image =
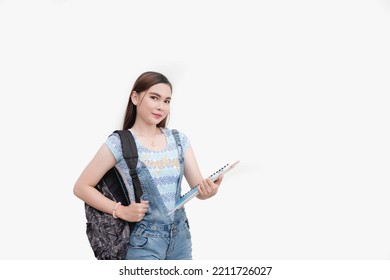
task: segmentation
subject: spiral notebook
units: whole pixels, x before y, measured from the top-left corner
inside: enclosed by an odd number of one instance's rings
[[[169,214],[171,214],[178,209],[182,207],[199,193],[198,189],[198,185],[197,185],[185,194],[176,202],[175,207],[171,210],[170,210]],[[239,163],[239,160],[236,161],[232,163],[229,163],[225,165],[208,177],[214,181],[215,181],[223,174],[224,174],[229,171]]]

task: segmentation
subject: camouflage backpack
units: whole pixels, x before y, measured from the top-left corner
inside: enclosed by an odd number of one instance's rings
[[[117,220],[111,215],[98,210],[85,203],[85,210],[87,222],[87,226],[86,231],[89,242],[95,256],[99,260],[117,260],[124,259],[127,253],[129,238],[131,231],[134,227],[135,223],[131,223],[118,218]],[[125,206],[130,204],[129,196],[122,177],[115,166],[107,172],[99,182],[96,187],[103,195],[112,200],[118,202]],[[142,190],[138,176],[136,171],[136,167],[138,159],[138,154],[135,142],[133,136],[129,130],[118,130],[113,133],[118,133],[121,141],[123,156],[129,168],[133,184],[136,202],[140,203],[140,198],[142,195]]]

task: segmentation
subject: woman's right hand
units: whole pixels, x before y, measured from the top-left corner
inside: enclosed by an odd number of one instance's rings
[[[147,211],[149,206],[148,201],[143,201],[143,200],[139,203],[132,203],[128,206],[124,206],[120,205],[116,211],[116,217],[117,215],[119,219],[120,218],[129,222],[137,222],[141,221],[144,217]]]

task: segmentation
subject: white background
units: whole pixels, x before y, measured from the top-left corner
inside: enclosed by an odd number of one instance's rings
[[[390,0],[264,1],[124,1],[76,1],[58,0],[34,1],[0,0],[0,106],[1,140],[0,150],[1,176],[0,214],[1,218],[0,259],[43,259],[68,260],[94,259],[86,237],[83,203],[72,194],[73,184],[85,166],[113,130],[120,128],[130,89],[137,76],[147,70],[161,71],[170,79],[174,87],[170,127],[179,129],[189,137],[205,177],[230,160],[241,159],[238,168],[227,175],[218,195],[207,201],[195,200],[186,206],[191,225],[194,258],[202,260],[229,259],[290,259],[331,260],[390,259],[390,205],[389,201],[390,133]]]

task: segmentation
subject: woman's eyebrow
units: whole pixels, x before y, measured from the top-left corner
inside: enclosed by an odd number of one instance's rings
[[[154,95],[160,97],[162,96],[158,93],[156,92],[149,92],[149,94]],[[168,99],[171,100],[171,97],[167,97],[164,99]]]

